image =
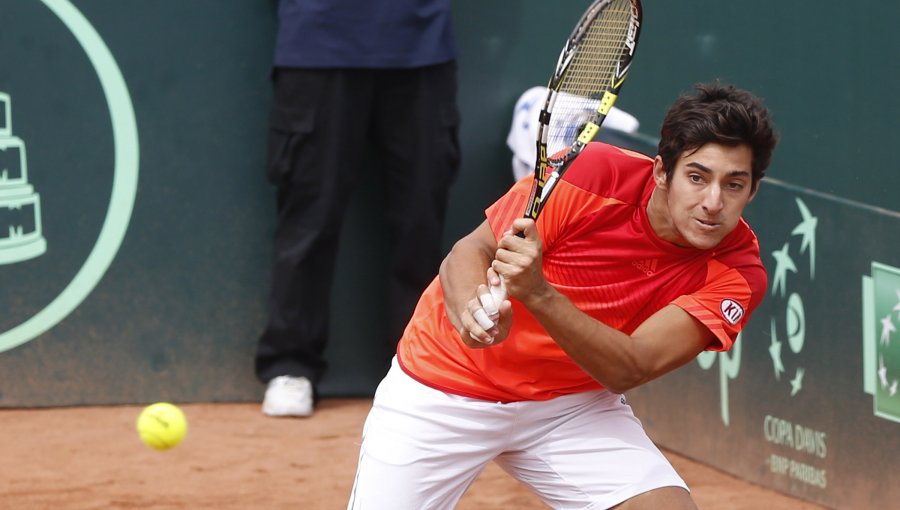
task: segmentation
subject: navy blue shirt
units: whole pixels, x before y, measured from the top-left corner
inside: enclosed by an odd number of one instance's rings
[[[278,9],[279,21],[274,65],[286,67],[319,68],[402,68],[419,67],[447,62],[456,58],[457,53],[449,0],[280,0]]]

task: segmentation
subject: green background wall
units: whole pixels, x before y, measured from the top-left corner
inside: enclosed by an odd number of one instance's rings
[[[26,147],[28,182],[40,197],[41,227],[48,248],[41,256],[0,266],[0,407],[188,401],[257,401],[263,389],[251,374],[255,339],[263,326],[274,209],[273,191],[264,178],[263,161],[270,88],[268,77],[275,25],[275,0],[84,0],[78,1],[0,0],[0,93],[10,96],[12,133],[0,139],[0,163],[9,164],[13,136]],[[896,470],[900,424],[873,413],[879,402],[890,402],[876,375],[878,356],[893,364],[888,347],[870,342],[880,304],[863,285],[880,286],[873,263],[900,268],[899,173],[891,156],[897,139],[900,4],[883,0],[863,0],[856,3],[760,0],[748,2],[646,0],[644,26],[634,67],[617,105],[640,119],[642,148],[649,153],[666,106],[695,83],[719,78],[750,89],[767,99],[783,137],[762,192],[747,214],[759,233],[769,271],[777,270],[773,253],[786,242],[799,270],[790,273],[790,293],[769,296],[748,329],[740,359],[717,358],[693,365],[630,396],[649,429],[661,443],[751,480],[836,507],[884,507],[900,498],[884,474]],[[561,43],[587,2],[453,0],[460,50],[463,169],[451,198],[445,248],[481,221],[481,211],[511,184],[510,154],[505,144],[515,100],[527,87],[545,84]],[[333,339],[327,350],[332,367],[321,389],[326,396],[371,395],[385,367],[370,361],[383,356],[384,220],[368,212],[378,207],[379,182],[371,176],[355,198],[345,227],[333,313]],[[104,88],[84,46],[48,5],[75,6],[110,51],[132,102],[139,147],[133,210],[110,208],[120,141],[116,140]],[[792,292],[803,295],[806,342],[776,379],[769,353],[773,331],[788,335],[785,305]],[[789,449],[765,437],[767,415],[827,436],[825,457]],[[85,284],[78,277],[110,218],[128,224],[121,245],[95,283]],[[47,308],[72,283],[84,299],[27,341],[11,333]],[[818,278],[805,277],[810,249],[790,230],[798,217],[798,198],[819,218]],[[772,468],[776,456],[831,473],[824,489]],[[804,390],[792,396],[784,388],[801,364],[806,374]],[[0,207],[0,232],[27,215],[20,210]],[[723,383],[729,388],[729,423],[723,422]]]
[[[742,1],[694,0],[684,1],[644,0],[644,24],[636,60],[617,105],[638,117],[644,132],[655,136],[666,109],[678,94],[689,90],[694,83],[718,78],[742,86],[764,97],[773,111],[784,140],[775,155],[770,174],[790,183],[896,211],[900,177],[886,144],[897,140],[896,116],[900,110],[900,69],[897,64],[900,34],[894,27],[900,19],[900,4],[883,0],[861,0],[848,9],[846,3],[831,0],[786,2],[775,0]],[[467,172],[457,190],[468,194],[507,162],[502,149],[511,110],[517,96],[529,86],[546,84],[562,43],[587,1],[552,2],[548,1],[484,2],[458,0],[454,2],[462,52],[462,96]],[[467,201],[459,200],[456,218],[470,213]],[[562,12],[559,5],[572,6]],[[477,199],[489,198],[487,191]]]

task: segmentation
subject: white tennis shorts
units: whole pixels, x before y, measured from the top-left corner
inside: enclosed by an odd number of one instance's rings
[[[673,486],[688,489],[685,483],[648,437],[622,396],[604,390],[565,396],[547,401],[500,403],[467,398],[439,391],[417,382],[402,371],[395,359],[389,372],[377,389],[372,407],[364,426],[357,473],[347,510],[415,510],[452,509],[466,490],[491,460],[495,461],[509,474],[529,487],[550,507],[560,509],[605,509],[652,489]]]

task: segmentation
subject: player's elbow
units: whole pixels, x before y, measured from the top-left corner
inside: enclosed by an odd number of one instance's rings
[[[645,381],[639,378],[631,377],[624,377],[613,380],[607,380],[606,382],[602,382],[603,386],[612,393],[623,394],[643,384]]]
[[[619,394],[623,394],[648,382],[654,378],[653,371],[648,368],[643,366],[635,360],[629,360],[629,362],[623,363],[618,371],[597,379],[605,388],[614,393]]]

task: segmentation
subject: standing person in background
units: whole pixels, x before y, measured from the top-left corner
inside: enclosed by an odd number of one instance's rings
[[[266,175],[277,188],[277,218],[268,323],[259,340],[255,361],[256,376],[267,385],[262,411],[269,416],[311,416],[317,395],[315,389],[327,366],[323,355],[328,339],[330,301],[340,228],[352,192],[364,172],[379,172],[389,195],[383,202],[389,228],[390,272],[387,300],[390,348],[395,346],[422,290],[436,274],[443,255],[441,242],[449,190],[459,168],[456,50],[449,0],[279,0],[279,22],[273,72],[274,102],[271,114]],[[375,158],[364,158],[369,143]]]

